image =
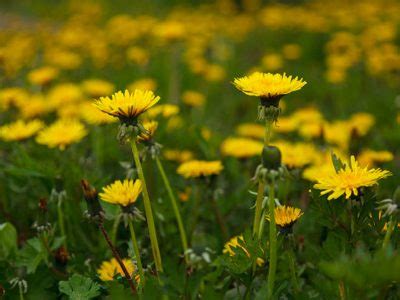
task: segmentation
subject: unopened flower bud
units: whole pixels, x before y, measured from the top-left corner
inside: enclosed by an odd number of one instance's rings
[[[98,221],[102,220],[103,218],[104,213],[98,198],[98,193],[95,188],[92,187],[87,180],[81,180],[81,184],[83,191],[84,197],[86,201],[87,205],[87,215],[90,219]]]
[[[262,156],[262,163],[264,167],[265,168],[269,170],[278,170],[281,165],[281,152],[278,147],[272,146],[264,146],[263,148],[261,158]]]

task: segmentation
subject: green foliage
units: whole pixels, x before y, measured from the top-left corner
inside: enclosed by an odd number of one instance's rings
[[[91,279],[87,277],[82,276],[78,274],[75,274],[70,277],[68,281],[59,281],[59,289],[62,293],[67,295],[71,300],[80,300],[91,299],[96,297],[100,295],[100,285],[95,282]]]
[[[17,249],[17,232],[14,226],[10,223],[6,222],[7,223],[0,224],[0,260],[4,260],[5,259]]]

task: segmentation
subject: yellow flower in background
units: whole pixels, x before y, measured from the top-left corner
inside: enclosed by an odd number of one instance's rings
[[[136,181],[126,179],[122,182],[118,180],[102,189],[102,193],[99,193],[100,198],[104,201],[109,203],[116,204],[123,206],[128,206],[136,202],[138,197],[142,191],[142,182],[138,179],[134,180]]]
[[[82,120],[91,125],[97,125],[113,123],[118,121],[118,118],[114,117],[110,115],[106,114],[94,107],[92,102],[85,102],[79,105],[79,115]]]
[[[148,64],[150,56],[148,51],[140,47],[134,46],[129,48],[128,49],[126,53],[128,61],[129,60],[141,66],[144,66]],[[148,89],[152,90],[154,89],[150,88]]]
[[[125,275],[117,260],[114,258],[110,259],[112,260],[102,262],[101,266],[98,268],[97,273],[102,281],[112,281],[116,275],[118,275],[122,277],[125,277]],[[121,259],[124,264],[128,272],[131,276],[133,275],[135,271],[135,267],[131,259]],[[138,281],[139,277],[135,275],[135,280]]]
[[[252,96],[256,96],[264,98],[276,98],[290,93],[301,89],[307,82],[303,81],[303,79],[298,79],[298,77],[292,78],[292,76],[288,76],[284,73],[283,75],[277,74],[255,72],[249,76],[247,76],[240,78],[236,78],[233,83],[237,89],[248,95]]]
[[[194,153],[188,150],[167,149],[166,148],[163,152],[164,157],[168,160],[179,162],[181,163],[187,161],[192,160],[194,157]]]
[[[135,120],[138,116],[146,111],[153,106],[160,100],[160,96],[155,96],[152,91],[135,90],[134,93],[131,93],[127,90],[123,93],[120,91],[114,94],[110,97],[102,97],[98,100],[95,101],[94,105],[100,110],[112,116],[120,118],[122,120],[130,121]]]
[[[44,127],[44,123],[39,120],[34,120],[26,122],[21,120],[17,121],[0,127],[0,139],[7,141],[17,141],[24,140],[31,137],[37,133],[41,129]]]
[[[317,182],[319,178],[327,176],[333,172],[335,172],[334,166],[333,166],[331,161],[330,161],[320,165],[319,164],[308,167],[303,171],[302,176],[305,179],[313,182]]]
[[[49,83],[55,79],[58,75],[58,71],[55,67],[45,66],[47,67],[43,67],[33,70],[28,73],[28,79],[30,83],[37,85],[45,85]]]
[[[84,92],[88,94],[90,96],[94,98],[95,98],[108,95],[112,93],[113,92],[115,88],[114,84],[111,83],[105,80],[97,79],[90,79],[83,81],[81,85]]]
[[[137,137],[137,141],[140,142],[145,142],[150,141],[153,137],[158,126],[158,122],[154,121],[147,121],[142,124],[146,132],[140,132],[140,133]]]
[[[222,155],[227,156],[231,156],[239,158],[246,158],[260,155],[263,147],[263,143],[259,141],[256,141],[252,139],[244,138],[227,138],[222,142],[221,147],[220,146]]]
[[[19,103],[25,103],[28,98],[29,98],[29,94],[23,89],[18,87],[11,87],[9,88],[1,89],[0,92],[0,109],[4,109],[5,110],[9,108],[9,107],[13,105],[17,105]]]
[[[358,197],[359,193],[359,188],[372,186],[377,184],[380,179],[384,179],[392,174],[388,171],[379,169],[368,169],[367,167],[361,168],[353,155],[352,157],[351,155],[350,162],[337,172],[334,171],[329,174],[319,177],[314,187],[314,188],[322,190],[321,195],[331,193],[328,198],[328,200],[337,199],[343,195],[348,199],[353,195]]]
[[[49,126],[40,131],[36,138],[36,142],[47,146],[50,148],[58,147],[60,150],[64,150],[68,145],[78,142],[87,135],[87,131],[82,123],[76,120],[60,119]]]
[[[264,137],[265,133],[265,127],[262,125],[254,123],[243,123],[236,128],[236,133],[241,136],[246,137],[258,139],[262,139]]]
[[[285,141],[277,141],[272,143],[272,145],[277,147],[280,149],[282,156],[282,162],[286,165],[291,168],[301,168],[311,164],[319,157],[319,153],[313,144],[309,143],[292,143]]]
[[[172,104],[164,104],[151,108],[146,114],[146,116],[152,119],[158,117],[158,116],[162,116],[164,118],[168,118],[178,114],[180,110],[179,111],[179,106]]]
[[[367,134],[370,129],[375,123],[375,117],[372,115],[368,113],[362,112],[354,114],[353,114],[349,120],[349,125],[351,128],[351,130],[356,130],[356,134],[360,136],[363,136]]]
[[[217,175],[223,170],[223,166],[221,162],[222,161],[206,161],[196,160],[193,160],[182,163],[178,168],[176,172],[186,178],[195,178],[205,176]]]
[[[250,257],[250,255],[248,251],[243,245],[243,243],[241,244],[238,242],[241,241],[243,242],[243,236],[241,235],[237,236],[235,236],[231,238],[228,242],[226,242],[223,249],[223,253],[226,253],[230,255],[228,256],[235,256],[235,252],[234,252],[233,248],[239,248],[244,251],[245,254],[249,257]],[[262,258],[258,257],[256,260],[256,262],[258,266],[262,266],[265,262]]]
[[[68,104],[75,103],[83,99],[84,96],[81,88],[77,84],[71,83],[63,83],[61,84],[57,84],[56,86],[52,87],[47,96],[49,102],[49,106],[55,109],[59,109],[63,106]]]
[[[301,209],[288,206],[283,205],[285,206],[279,206],[275,207],[274,214],[276,225],[277,225],[283,228],[288,228],[292,226],[303,214],[302,210]],[[271,216],[267,215],[266,214],[266,219],[269,220]]]
[[[46,99],[42,94],[36,94],[32,95],[28,98],[24,100],[20,100],[20,101],[16,103],[16,105],[19,111],[19,113],[22,118],[27,119],[36,117],[44,115],[49,112],[53,109],[49,104],[49,103]]]
[[[276,71],[282,68],[283,66],[283,61],[282,56],[276,53],[269,53],[271,54],[266,54],[262,59],[262,65],[269,71]]]
[[[297,128],[298,130],[298,125],[299,123],[297,119],[291,116],[292,117],[280,117],[276,123],[275,130],[280,133],[289,133],[295,131]]]
[[[204,105],[205,103],[205,96],[202,94],[196,91],[188,90],[183,93],[182,98],[183,103],[189,106],[194,107],[200,107]]]
[[[296,44],[285,44],[282,49],[283,55],[286,59],[290,60],[294,60],[298,59],[301,55],[302,50],[300,46]]]
[[[392,153],[388,151],[376,151],[369,149],[365,149],[357,156],[357,160],[361,166],[372,166],[376,163],[380,163],[392,161],[394,157]]]
[[[152,90],[152,91],[156,90],[157,86],[157,84],[155,80],[151,78],[143,78],[138,80],[137,80],[128,85],[127,88],[129,91],[133,92],[137,89],[142,90]]]

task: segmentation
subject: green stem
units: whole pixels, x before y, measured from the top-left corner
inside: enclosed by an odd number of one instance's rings
[[[260,178],[258,185],[258,189],[256,201],[255,213],[253,225],[253,236],[258,236],[259,234],[259,230],[261,217],[262,209],[262,205],[264,197],[265,182],[261,179]]]
[[[274,180],[272,179],[270,183],[270,193],[268,201],[269,203],[269,218],[270,226],[269,224],[270,252],[270,260],[268,276],[268,299],[272,299],[274,287],[275,278],[277,263],[277,232],[274,213],[275,209],[274,188]]]
[[[140,278],[140,282],[143,287],[145,283],[145,278],[141,260],[140,255],[139,249],[133,225],[131,220],[129,220],[129,226],[132,242],[133,248],[136,258],[139,274]]]
[[[290,248],[287,252],[289,262],[289,266],[292,279],[292,283],[295,293],[297,293],[300,291],[299,284],[297,278],[296,268],[296,264],[293,250]]]
[[[387,229],[386,232],[382,245],[382,249],[386,249],[390,242],[390,239],[394,229],[395,222],[393,221],[393,217],[391,216],[389,221],[387,225]]]
[[[111,234],[111,240],[113,244],[115,244],[117,237],[118,226],[119,226],[121,218],[121,213],[118,213],[114,221]]]
[[[22,284],[18,284],[19,286],[19,294],[20,300],[24,300],[24,296],[23,293],[24,295],[23,288]]]
[[[272,129],[273,121],[267,119],[266,122],[265,126],[264,141],[264,146],[268,146],[269,145],[272,133]]]
[[[164,183],[165,187],[167,190],[168,194],[175,216],[177,222],[178,228],[180,235],[183,251],[186,263],[190,262],[189,261],[188,252],[187,254],[188,245],[187,238],[185,230],[181,216],[176,198],[171,187],[170,182],[166,174],[162,164],[158,156],[156,158],[156,163]]]
[[[148,227],[151,245],[156,268],[157,272],[163,272],[161,256],[158,244],[152,209],[150,200],[145,179],[136,143],[136,139],[132,137],[131,146],[133,155],[138,174],[139,178],[142,182],[142,186],[143,188],[142,192],[146,218]]]
[[[198,223],[200,207],[201,203],[201,192],[199,187],[197,186],[195,186],[196,190],[194,194],[195,194],[194,204],[193,205],[191,209],[191,221],[189,233],[190,234],[190,238],[191,244],[193,241],[193,234],[196,228],[197,223]]]
[[[63,238],[64,237],[63,245],[66,251],[67,249],[67,238],[65,230],[65,226],[63,213],[62,206],[62,201],[61,196],[59,200],[58,201],[57,206],[58,222],[60,227],[60,231]]]

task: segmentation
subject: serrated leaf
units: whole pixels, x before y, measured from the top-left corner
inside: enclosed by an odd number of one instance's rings
[[[63,281],[59,282],[59,291],[67,295],[72,300],[80,300],[91,299],[96,297],[100,295],[100,285],[95,282],[91,279],[77,274],[75,274],[67,281]]]
[[[340,170],[345,168],[345,165],[337,155],[332,152],[331,153],[331,157],[333,165],[336,171],[336,172],[340,171]]]

